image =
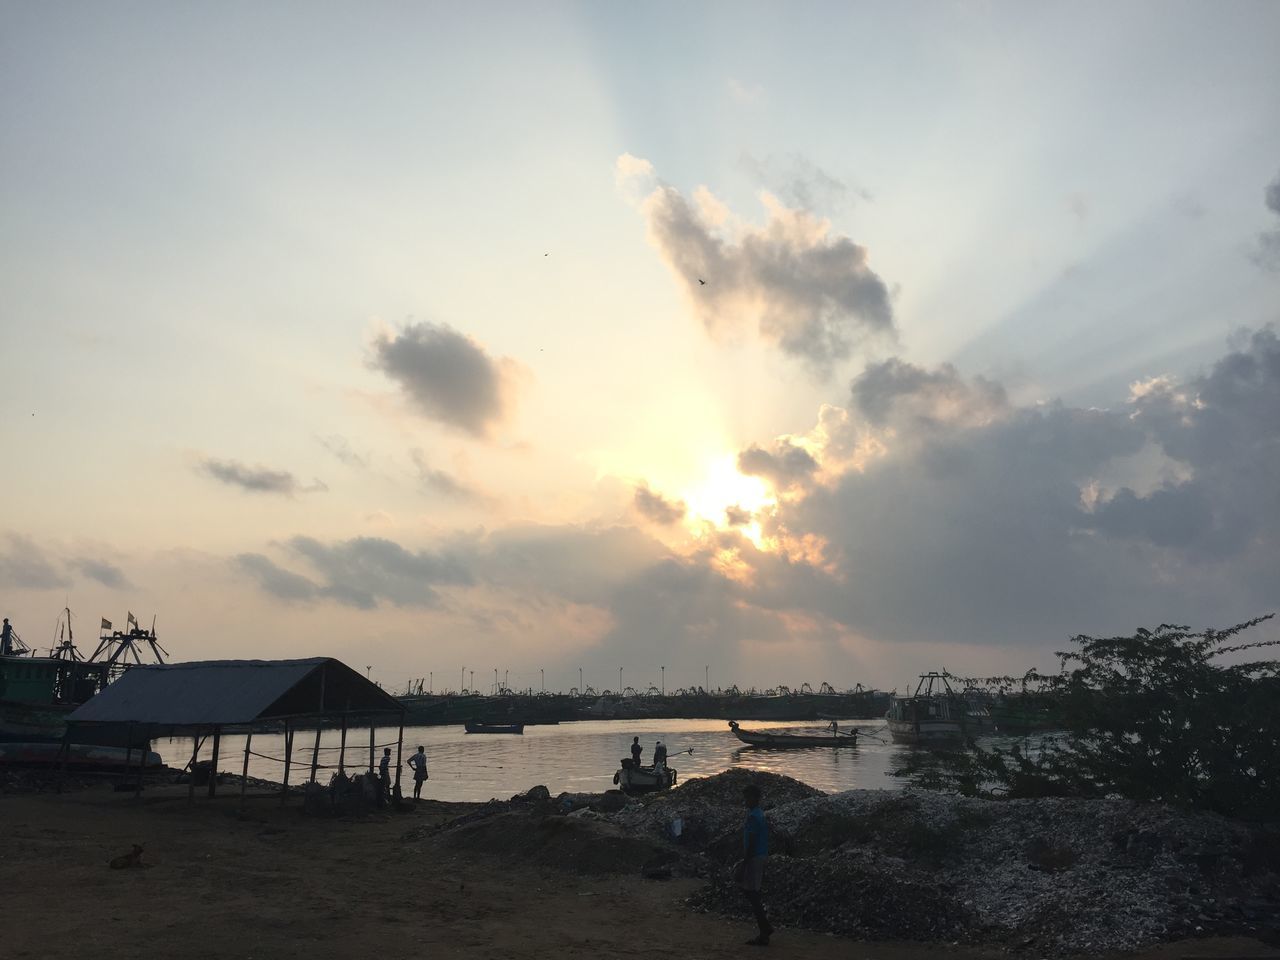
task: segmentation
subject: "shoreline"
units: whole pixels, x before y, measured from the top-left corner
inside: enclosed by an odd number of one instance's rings
[[[304,817],[298,800],[250,799],[240,814],[238,792],[226,778],[220,797],[188,804],[185,784],[149,784],[140,800],[100,784],[75,791],[0,795],[0,880],[9,892],[8,917],[49,917],[50,902],[67,904],[56,924],[9,922],[5,938],[15,957],[76,957],[88,941],[102,957],[134,956],[143,948],[164,956],[335,958],[357,948],[395,957],[436,949],[458,957],[626,956],[657,949],[690,956],[737,956],[752,927],[741,918],[740,896],[725,880],[742,810],[730,801],[747,773],[694,780],[666,794],[622,805],[607,794],[550,796],[545,790],[486,804],[431,801],[357,817]],[[1006,919],[1018,912],[1018,891],[1034,887],[1053,901],[1088,889],[1098,875],[1141,895],[1129,898],[1139,907],[1172,877],[1201,876],[1198,900],[1219,899],[1239,847],[1223,844],[1247,828],[1224,821],[1109,801],[1110,816],[1135,828],[1131,839],[1096,858],[1082,845],[1071,865],[1055,861],[1053,823],[1078,837],[1103,808],[1070,811],[1077,801],[1014,801],[1004,816],[984,823],[972,801],[889,790],[826,795],[786,778],[769,777],[764,786],[776,845],[766,875],[765,898],[781,930],[772,949],[797,958],[871,957],[909,960],[945,953],[956,957],[1114,955],[1099,926],[1089,942],[1071,938],[1097,918],[1028,915],[1024,924],[911,927],[912,912],[950,920],[952,902],[1007,895]],[[1149,957],[1278,956],[1271,927],[1249,931],[1213,921],[1187,939],[1171,928],[1130,955]],[[970,847],[981,852],[991,888],[942,901],[948,887],[972,882]],[[113,871],[105,864],[140,842],[150,869]],[[1249,881],[1260,895],[1277,889],[1274,869],[1261,860]],[[1049,845],[1031,851],[1017,831],[1036,823]],[[937,825],[969,809],[955,842]],[[1180,836],[1197,837],[1197,846],[1174,852],[1171,844]],[[670,838],[670,821],[683,820],[682,839]],[[1038,855],[1042,868],[1013,867]]]

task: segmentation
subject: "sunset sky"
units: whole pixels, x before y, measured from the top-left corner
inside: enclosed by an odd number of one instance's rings
[[[175,658],[336,656],[396,690],[414,676],[456,689],[464,667],[486,688],[498,668],[514,687],[598,687],[666,685],[816,685],[902,687],[922,669],[986,675],[1049,667],[1074,633],[1118,633],[1166,622],[1219,627],[1280,608],[1280,3],[972,3],[0,4],[0,607],[29,645],[47,647],[64,604],[89,642],[100,619],[152,621]]]

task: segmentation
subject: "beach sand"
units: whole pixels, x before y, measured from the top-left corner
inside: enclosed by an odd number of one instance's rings
[[[425,801],[412,813],[347,820],[302,817],[296,797],[283,809],[277,800],[250,800],[242,818],[235,796],[187,803],[186,787],[150,786],[141,800],[100,787],[68,793],[0,797],[0,947],[4,958],[272,958],[405,957],[514,958],[738,957],[744,954],[830,960],[1007,957],[1000,951],[911,943],[865,943],[782,929],[766,951],[744,946],[752,925],[690,911],[682,901],[701,881],[580,876],[458,851],[428,840],[404,842],[405,832],[464,812],[469,806]],[[1252,940],[1218,939],[1170,944],[1138,955],[1156,960],[1188,957],[1277,956],[1276,952]],[[109,870],[107,861],[142,843],[147,869]]]

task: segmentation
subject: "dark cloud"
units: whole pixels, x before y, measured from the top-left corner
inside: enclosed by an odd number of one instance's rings
[[[276,494],[291,497],[300,492],[321,492],[328,489],[321,481],[314,481],[312,485],[302,486],[291,472],[275,470],[260,466],[250,467],[234,460],[222,460],[214,458],[205,458],[199,461],[198,467],[200,471],[224,484],[242,489],[247,492]]]
[[[670,525],[678,522],[686,515],[687,509],[686,504],[679,500],[670,500],[653,491],[645,483],[636,487],[634,497],[634,506],[643,517],[652,522],[662,525]]]
[[[1280,224],[1276,227],[1260,234],[1258,240],[1258,249],[1254,258],[1260,265],[1269,269],[1280,270]],[[1280,173],[1265,189],[1264,199],[1267,209],[1273,214],[1280,217]]]
[[[342,463],[347,466],[360,469],[367,467],[369,462],[368,457],[356,453],[346,439],[340,435],[334,434],[325,437],[315,436],[315,441]]]
[[[753,518],[752,512],[735,505],[726,507],[725,512],[726,523],[731,527],[743,526],[751,523]]]
[[[420,482],[424,489],[437,494],[460,501],[479,501],[485,499],[479,492],[464,484],[448,473],[431,467],[421,449],[414,448],[410,452]]]
[[[966,381],[951,364],[944,364],[935,370],[929,371],[895,358],[869,365],[851,384],[853,409],[870,424],[877,427],[892,426],[914,431],[927,428],[977,425],[987,422],[1007,411],[1008,402],[1004,387],[980,376]]]
[[[488,436],[508,415],[514,388],[511,362],[490,357],[477,342],[447,325],[424,322],[409,325],[396,335],[384,333],[374,338],[371,365],[398,383],[415,409],[431,419],[478,437]]]
[[[381,538],[361,537],[329,544],[309,537],[297,536],[288,541],[290,551],[305,560],[319,575],[318,594],[344,604],[368,609],[384,600],[398,606],[434,606],[438,601],[437,588],[444,586],[465,586],[472,582],[472,575],[457,556],[426,550],[411,551],[392,541]]]
[[[872,336],[894,337],[895,331],[888,287],[867,264],[867,250],[846,236],[834,234],[829,223],[804,210],[788,208],[768,195],[764,198],[769,217],[764,227],[721,228],[728,215],[708,192],[699,193],[697,208],[672,186],[659,185],[642,204],[651,240],[686,288],[701,320],[712,334],[737,333],[745,324],[754,325],[760,337],[825,374],[834,362],[847,358],[856,344]]]
[[[235,567],[255,580],[260,588],[271,595],[284,600],[293,601],[311,600],[320,595],[321,591],[317,584],[305,577],[281,568],[266,556],[255,553],[243,553],[232,559]]]
[[[66,588],[71,586],[71,581],[58,562],[48,556],[42,548],[29,538],[11,533],[5,536],[4,545],[0,552],[0,584],[13,588],[26,589],[45,589]]]
[[[79,558],[71,561],[70,565],[84,576],[94,580],[106,587],[113,589],[129,589],[132,585],[122,570],[112,563],[98,559],[90,558]]]
[[[754,444],[739,453],[737,461],[738,471],[745,475],[759,476],[767,480],[777,489],[784,489],[803,484],[809,480],[819,467],[817,460],[805,449],[785,438],[775,442],[772,451],[766,450]]]

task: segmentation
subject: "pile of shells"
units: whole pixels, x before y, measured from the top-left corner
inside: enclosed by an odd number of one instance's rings
[[[1155,942],[1210,933],[1275,936],[1280,918],[1280,836],[1219,817],[1117,800],[1048,799],[995,802],[924,792],[857,791],[795,799],[767,812],[771,827],[771,853],[766,871],[765,898],[776,921],[858,938],[967,941],[1033,948],[1042,954],[1135,949]],[[703,838],[700,849],[714,862],[709,886],[691,901],[695,907],[744,915],[745,904],[725,865],[740,851],[741,810],[730,820],[716,819],[723,832]],[[677,791],[645,807],[643,817],[657,818],[660,809],[682,810]],[[630,809],[620,816],[641,817]]]

